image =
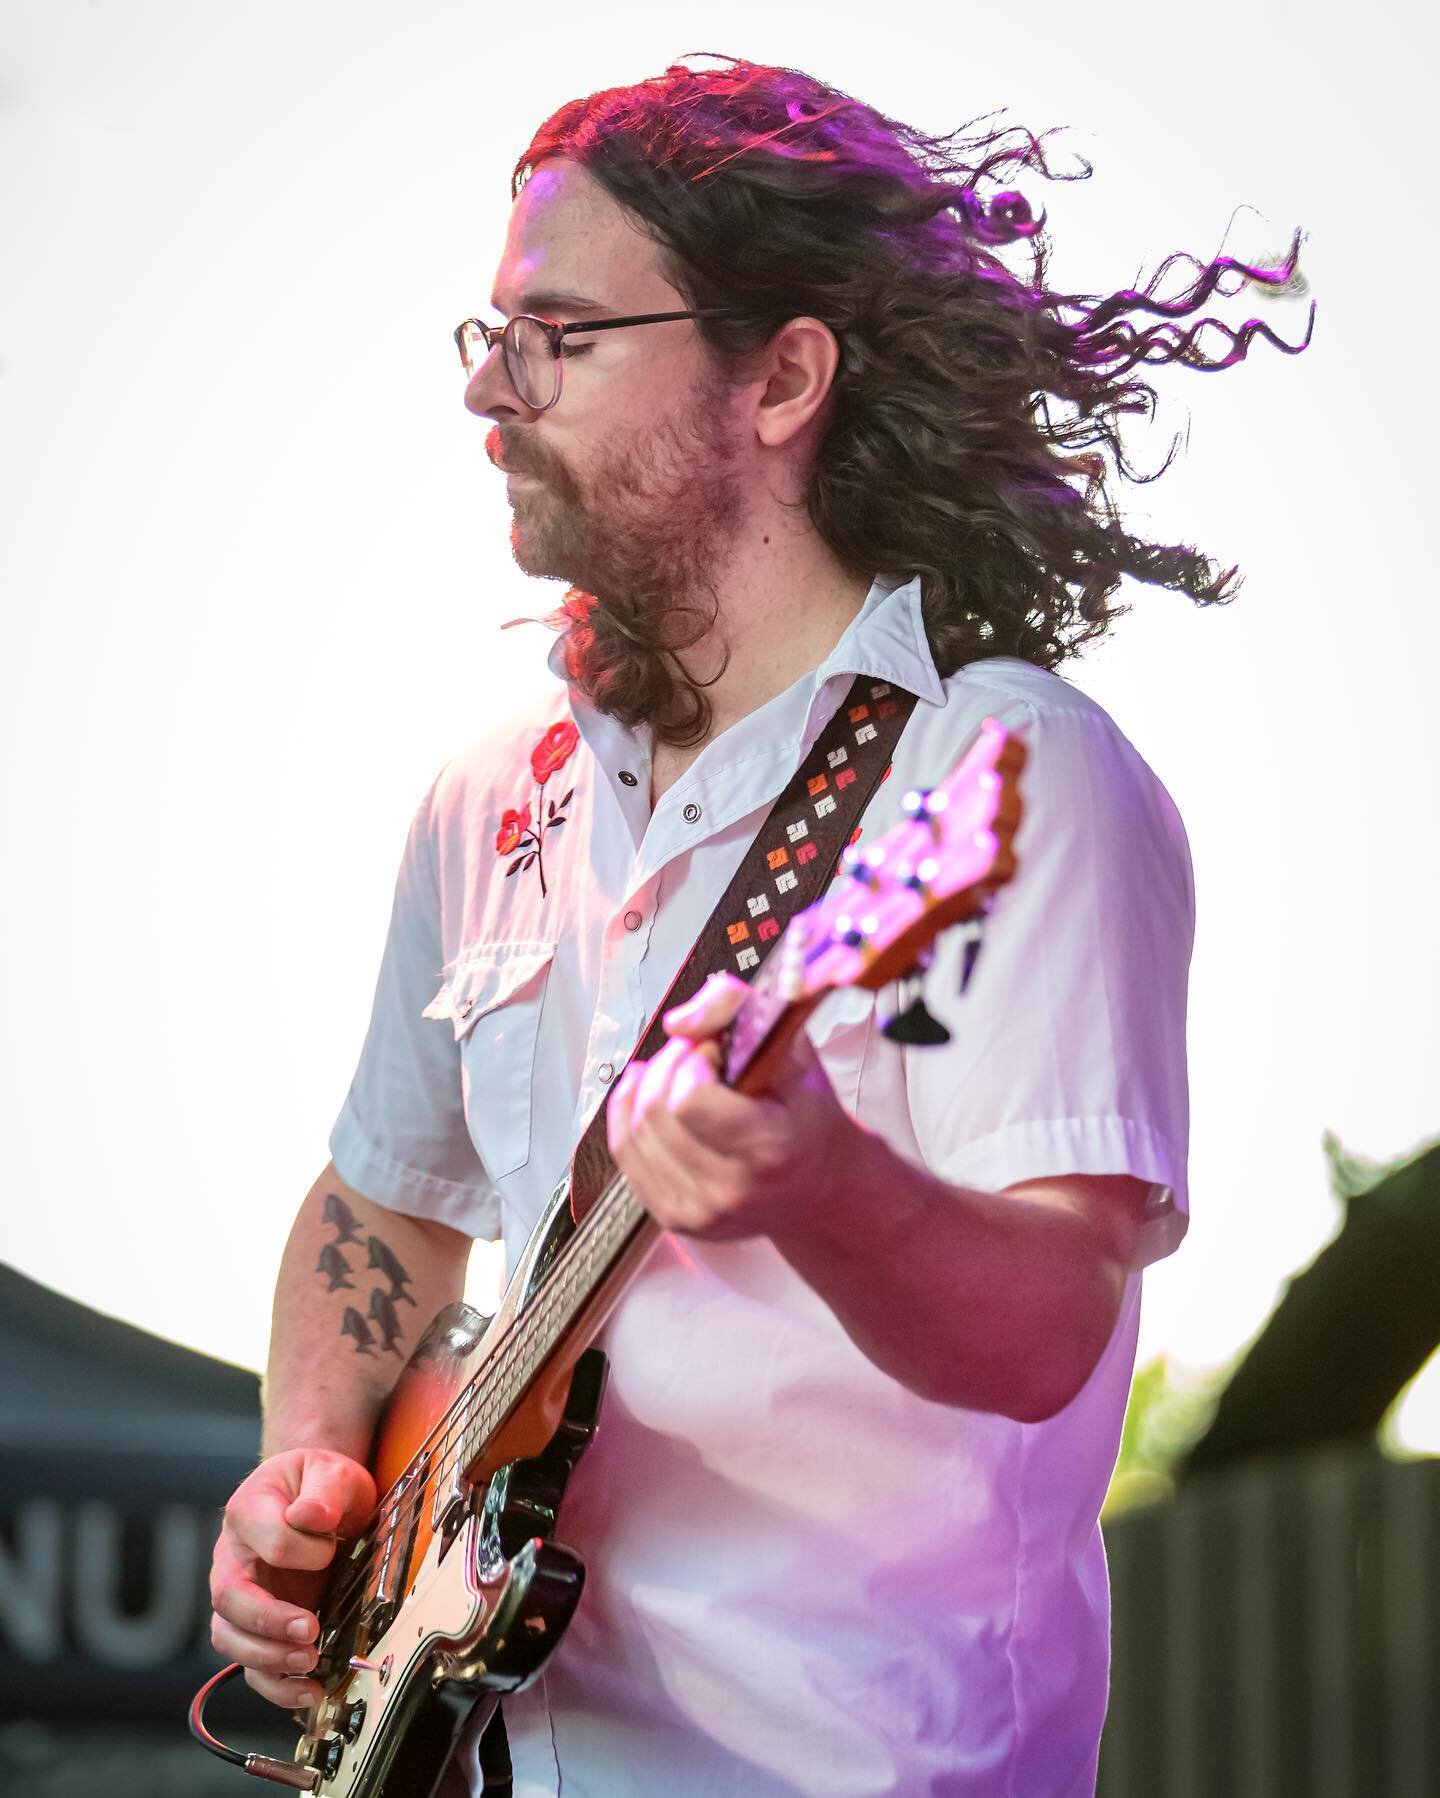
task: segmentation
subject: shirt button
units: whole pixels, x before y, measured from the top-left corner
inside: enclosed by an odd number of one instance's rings
[[[638,778],[634,773],[623,768],[619,773],[618,777],[621,782],[627,786],[632,788],[638,785]]]
[[[682,808],[682,817],[688,823],[693,823],[701,817],[701,809],[699,805],[693,802],[689,802]]]
[[[473,999],[467,998],[457,1008],[458,1016],[463,1019],[469,1015],[473,1008],[474,1003]]]
[[[615,1070],[612,1062],[606,1061],[600,1064],[597,1073],[601,1082],[607,1084],[613,1079]]]
[[[624,915],[623,921],[625,928],[629,931],[635,931],[640,927],[643,921],[642,914],[636,910],[629,910]]]

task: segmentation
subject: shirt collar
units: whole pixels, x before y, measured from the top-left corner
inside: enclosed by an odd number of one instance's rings
[[[934,664],[923,624],[921,576],[878,574],[863,605],[814,676],[815,690],[835,675],[864,675],[891,682],[936,705],[944,702],[944,688]]]
[[[643,868],[659,865],[699,833],[714,834],[779,793],[857,678],[904,687],[929,703],[942,706],[945,694],[922,628],[920,577],[876,576],[861,608],[821,664],[709,742],[652,814],[650,802],[652,739],[648,724],[632,729],[599,712],[576,685],[566,682],[572,715],[636,847]],[[563,638],[550,649],[549,666],[558,679],[566,680]]]
[[[944,688],[933,661],[923,623],[921,576],[876,575],[863,605],[812,677],[812,689],[817,692],[831,676],[863,674],[886,680],[938,705],[944,701]],[[572,705],[578,710],[582,697],[568,678],[563,634],[550,648],[547,665],[555,677],[570,686]]]

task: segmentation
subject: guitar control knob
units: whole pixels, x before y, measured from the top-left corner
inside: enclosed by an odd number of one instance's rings
[[[363,1726],[367,1708],[365,1700],[358,1700],[344,1706],[338,1719],[338,1726],[341,1734],[346,1742],[354,1742]]]
[[[316,1743],[309,1756],[310,1767],[319,1771],[322,1782],[333,1777],[339,1769],[345,1744],[339,1735],[324,1738]]]

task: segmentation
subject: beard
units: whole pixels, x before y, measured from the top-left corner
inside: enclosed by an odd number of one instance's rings
[[[672,702],[689,692],[708,711],[677,656],[709,634],[717,619],[716,573],[735,540],[743,511],[739,432],[729,415],[730,386],[716,373],[706,373],[659,421],[606,442],[581,473],[540,443],[496,428],[505,466],[534,476],[537,484],[513,492],[512,555],[525,574],[566,581],[570,590],[556,622],[566,627],[571,675],[599,708],[629,723],[650,722],[665,739],[696,707]]]

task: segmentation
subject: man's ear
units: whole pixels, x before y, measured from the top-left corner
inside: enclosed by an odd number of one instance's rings
[[[778,448],[792,441],[810,425],[827,402],[839,362],[839,343],[830,328],[814,317],[802,316],[790,320],[777,332],[760,356],[754,378],[765,382],[756,417],[756,433],[765,447]]]

